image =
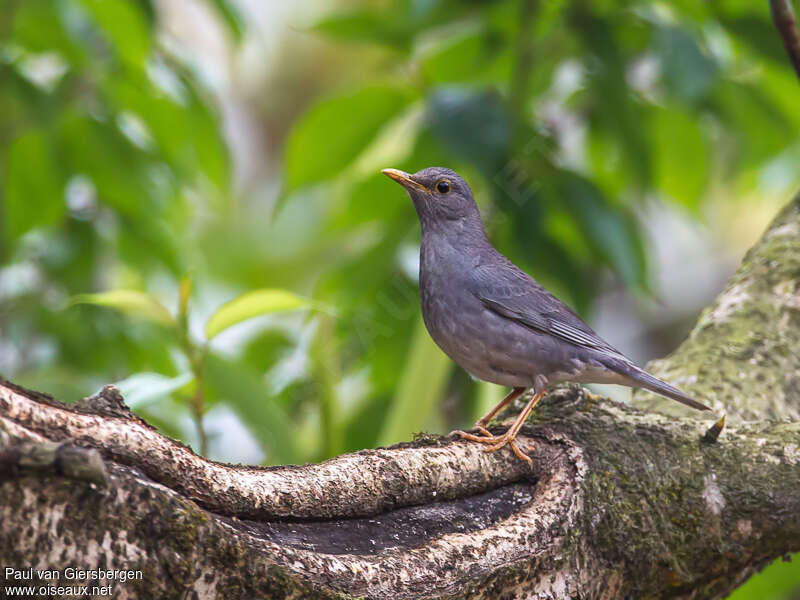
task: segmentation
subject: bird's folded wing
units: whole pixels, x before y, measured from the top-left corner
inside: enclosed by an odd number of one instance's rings
[[[540,332],[552,335],[577,346],[594,349],[624,359],[627,363],[628,359],[602,339],[565,306],[560,310],[552,307],[548,310],[543,311],[534,307],[527,306],[526,295],[509,296],[504,298],[491,298],[484,295],[479,295],[480,300],[486,308],[499,315],[517,322],[522,325]],[[548,300],[556,300],[551,295]]]

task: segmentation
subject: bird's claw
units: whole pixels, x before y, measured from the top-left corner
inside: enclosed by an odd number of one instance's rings
[[[488,437],[496,437],[485,428],[486,427],[479,422],[477,422],[474,428],[478,430],[483,436]]]
[[[514,438],[503,434],[496,443],[489,447],[484,449],[484,452],[494,452],[502,448],[503,446],[508,445],[517,457],[518,458],[528,463],[532,468],[533,464],[532,459],[519,448]]]
[[[458,430],[453,432],[464,439],[484,444],[491,444],[489,447],[484,449],[484,452],[490,453],[498,450],[507,445],[519,459],[525,461],[531,466],[533,465],[532,459],[520,449],[515,440],[515,436],[512,436],[507,432],[501,435],[493,435],[482,426],[475,426],[479,431],[485,435],[481,436]]]
[[[477,435],[459,430],[452,431],[451,434],[455,434],[459,436],[463,439],[486,444],[495,442],[500,439],[501,436],[493,436],[487,429],[480,427],[479,430],[483,435]]]

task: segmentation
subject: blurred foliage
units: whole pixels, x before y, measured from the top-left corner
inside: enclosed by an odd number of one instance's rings
[[[4,0],[0,39],[0,156],[2,211],[0,290],[1,374],[71,399],[87,394],[108,380],[122,381],[144,415],[197,442],[180,422],[193,411],[191,386],[203,387],[204,410],[222,403],[239,414],[272,462],[290,455],[300,460],[407,438],[414,430],[467,424],[496,392],[475,385],[435,349],[420,326],[415,269],[418,228],[412,207],[400,189],[378,173],[386,165],[413,171],[431,165],[451,165],[473,183],[491,237],[502,250],[584,314],[588,312],[601,280],[612,274],[640,295],[649,293],[647,251],[640,220],[640,206],[655,198],[701,218],[703,201],[713,188],[744,195],[760,183],[764,169],[797,152],[797,84],[770,25],[767,5],[730,1],[712,3],[401,0],[338,3],[306,30],[329,53],[355,51],[371,58],[343,67],[342,82],[313,98],[292,125],[282,147],[282,190],[278,199],[233,191],[233,162],[223,134],[218,100],[196,62],[159,36],[161,14],[154,3],[88,0]],[[207,0],[233,49],[250,35],[247,21],[232,0]],[[287,440],[262,431],[273,421],[298,430],[297,448],[285,454]],[[265,304],[293,312],[253,321]],[[314,62],[288,66],[318,80]],[[268,404],[275,414],[259,417],[259,406]]]
[[[88,394],[109,381],[116,381],[136,411],[167,433],[205,448],[204,414],[225,407],[237,414],[270,463],[321,459],[341,452],[407,439],[416,431],[465,426],[500,398],[497,386],[474,383],[433,345],[420,322],[416,280],[418,224],[404,192],[378,173],[385,166],[410,170],[443,164],[459,170],[472,183],[491,237],[503,251],[585,315],[603,278],[613,275],[638,294],[649,293],[648,253],[640,220],[642,203],[656,199],[702,219],[703,202],[713,192],[744,197],[798,154],[797,83],[770,23],[767,2],[538,2],[531,0],[393,0],[338,3],[306,30],[309,38],[324,45],[309,59],[286,52],[294,92],[270,89],[268,105],[280,115],[299,114],[282,143],[281,197],[234,191],[234,163],[223,135],[219,100],[194,57],[163,40],[158,4],[147,0],[0,0],[0,375],[69,400]],[[253,33],[233,0],[206,0],[233,51]],[[797,573],[778,564],[775,577],[756,577],[736,597],[780,597],[797,584]],[[277,107],[279,97],[295,100],[338,80],[307,106]],[[210,439],[218,455],[236,439]]]
[[[729,600],[797,600],[800,596],[800,553],[777,560],[767,567],[763,571],[752,577],[748,581],[729,596]]]
[[[324,196],[328,214],[325,229],[343,249],[364,238],[364,246],[326,268],[314,295],[338,307],[337,329],[347,365],[370,373],[372,395],[393,398],[387,416],[378,426],[380,444],[407,439],[411,432],[440,424],[430,409],[440,405],[440,396],[456,393],[461,400],[455,421],[465,422],[484,405],[486,394],[420,339],[412,256],[419,236],[416,220],[402,193],[376,172],[387,165],[413,172],[430,165],[447,165],[465,174],[474,187],[492,240],[508,255],[584,314],[609,271],[637,293],[649,294],[649,272],[638,207],[655,198],[701,219],[703,203],[713,189],[744,196],[759,184],[762,171],[784,155],[796,156],[799,116],[790,106],[798,84],[772,29],[766,4],[741,3],[577,2],[398,0],[384,3],[358,3],[320,18],[311,29],[340,45],[381,51],[379,66],[358,85],[334,90],[316,100],[290,131],[285,158],[282,206],[308,205],[309,197]]]

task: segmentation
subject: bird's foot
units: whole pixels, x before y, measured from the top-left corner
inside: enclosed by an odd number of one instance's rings
[[[474,428],[478,430],[483,436],[488,437],[496,437],[485,428],[484,424],[483,426],[480,422],[476,424]]]
[[[484,440],[490,440],[499,439],[500,436],[494,436],[479,420],[473,428],[479,431],[481,435],[479,436],[459,430],[452,431],[451,434],[456,434],[465,439],[482,443],[490,443]]]
[[[452,431],[451,433],[459,436],[464,439],[476,442],[488,444],[493,443],[500,439],[501,436],[495,436],[484,428],[478,428],[483,435],[477,435],[459,430]]]
[[[484,452],[494,452],[508,445],[517,457],[532,466],[533,460],[520,449],[515,440],[516,434],[513,434],[509,431],[501,435],[493,435],[488,430],[481,426],[475,426],[483,435],[477,435],[458,430],[451,433],[458,434],[461,438],[484,444],[489,444],[490,446],[484,449]]]
[[[532,459],[520,449],[515,440],[516,435],[510,435],[507,433],[499,437],[499,438],[494,444],[484,449],[484,452],[494,452],[500,449],[507,444],[518,458],[528,463],[532,468],[533,464]]]

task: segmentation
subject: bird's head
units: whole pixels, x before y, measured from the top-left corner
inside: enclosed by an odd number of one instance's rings
[[[480,216],[469,185],[453,170],[441,167],[430,167],[413,174],[390,168],[382,170],[383,173],[404,187],[412,199],[423,227],[427,224],[442,223],[449,221],[476,221],[480,225]]]

